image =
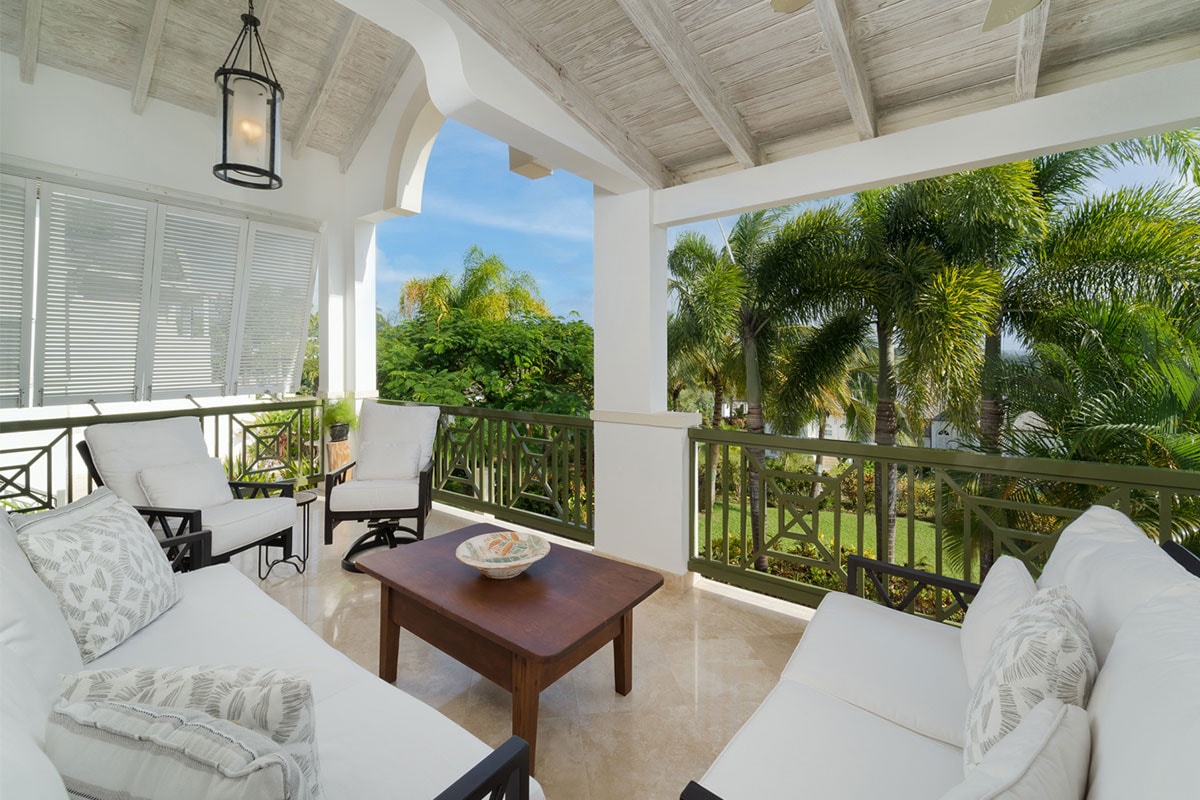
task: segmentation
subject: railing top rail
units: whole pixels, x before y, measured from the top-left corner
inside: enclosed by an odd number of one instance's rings
[[[556,425],[588,429],[593,428],[593,423],[589,416],[579,416],[517,411],[476,407],[440,405],[442,412],[450,415],[469,416],[537,424]],[[401,405],[415,405],[403,401],[383,400],[379,403]]]
[[[1051,479],[1089,482],[1135,487],[1147,487],[1200,494],[1200,472],[1137,466],[1063,460],[986,455],[964,451],[900,446],[884,447],[844,441],[729,431],[695,427],[689,429],[689,439],[696,442],[724,444],[769,449],[804,451],[850,458],[878,460],[886,456],[887,461],[918,466],[977,471],[1014,476],[1031,474]]]
[[[87,427],[96,424],[133,422],[191,416],[201,417],[206,416],[311,408],[322,403],[317,397],[277,402],[252,403],[222,406],[200,407],[113,414],[100,414],[91,416],[53,417],[25,420],[10,420],[0,423],[0,430],[6,433],[20,433],[55,429]]]

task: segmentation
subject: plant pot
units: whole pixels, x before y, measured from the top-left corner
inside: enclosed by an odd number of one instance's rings
[[[345,441],[347,439],[349,430],[349,423],[333,423],[328,427],[329,438],[331,442]]]

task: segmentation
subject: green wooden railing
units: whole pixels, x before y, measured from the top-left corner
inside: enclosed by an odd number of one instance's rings
[[[976,583],[989,560],[1005,553],[1022,559],[1037,576],[1062,527],[1092,504],[1110,505],[1126,513],[1157,541],[1197,539],[1200,516],[1200,472],[1052,460],[997,457],[960,451],[871,445],[694,428],[690,432],[695,540],[690,565],[694,571],[712,578],[813,606],[828,590],[846,590],[846,556],[856,554],[888,560],[888,540],[877,535],[874,500],[876,479],[895,464],[897,476],[894,554],[890,562]],[[948,593],[930,589],[918,611],[939,619],[956,618],[963,611]],[[757,504],[751,504],[751,476],[758,474]],[[753,534],[756,509],[762,532],[757,542]],[[891,588],[899,595],[908,590],[900,581]]]
[[[594,542],[593,451],[593,424],[590,418],[465,407],[443,406],[435,445],[434,499],[457,507],[494,514],[498,518],[526,525],[590,544]]]
[[[61,500],[69,502],[94,488],[76,446],[87,426],[99,423],[118,423],[190,416],[199,418],[212,454],[224,461],[229,478],[254,480],[297,479],[310,482],[321,477],[325,468],[321,443],[321,401],[313,398],[290,401],[133,413],[4,421],[0,433],[0,503],[11,508],[48,509]]]

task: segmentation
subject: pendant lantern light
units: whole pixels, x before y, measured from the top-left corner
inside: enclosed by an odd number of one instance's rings
[[[239,186],[262,189],[276,189],[283,186],[279,168],[281,133],[280,105],[284,95],[283,89],[276,78],[258,32],[259,21],[254,15],[253,1],[249,0],[248,13],[241,15],[243,26],[224,63],[215,73],[215,80],[220,92],[218,115],[221,126],[220,152],[212,172],[220,179]]]

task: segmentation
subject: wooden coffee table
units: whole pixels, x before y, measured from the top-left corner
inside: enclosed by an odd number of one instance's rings
[[[395,549],[368,554],[358,560],[359,569],[381,581],[380,676],[389,683],[397,680],[399,635],[403,627],[512,693],[512,732],[529,742],[531,766],[535,757],[539,693],[611,641],[614,645],[615,689],[626,696],[632,689],[632,609],[664,583],[661,574],[564,546],[553,546],[549,554],[513,580],[491,580],[458,561],[453,554],[459,544],[472,536],[504,528],[489,524],[479,524]]]

